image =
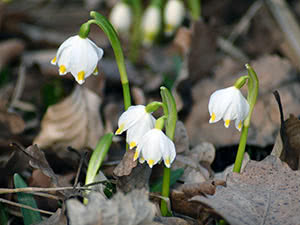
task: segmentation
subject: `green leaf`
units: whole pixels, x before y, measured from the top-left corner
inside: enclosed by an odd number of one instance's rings
[[[161,87],[161,95],[163,102],[163,104],[167,107],[164,107],[164,113],[167,117],[166,124],[166,135],[172,140],[173,140],[175,133],[176,124],[177,118],[177,113],[176,104],[174,98],[170,92],[166,87]]]
[[[184,171],[184,170],[185,169],[181,168],[176,170],[171,170],[170,181],[170,186],[174,185],[179,178],[183,175]],[[150,187],[150,191],[153,192],[160,192],[162,191],[163,177],[162,177]]]
[[[105,134],[99,141],[90,159],[87,171],[86,179],[85,184],[93,183],[97,173],[109,149],[112,142],[113,134],[114,133],[107,133],[109,134]]]
[[[23,208],[21,208],[21,210],[23,217],[24,221],[24,225],[30,225],[32,224],[41,222],[42,220],[40,213],[38,212]],[[23,204],[37,209],[37,205],[35,200],[31,194],[25,193],[17,193],[18,202],[21,204]],[[27,185],[20,175],[16,174],[14,176],[14,180],[15,188],[23,188],[27,187]]]
[[[0,224],[3,225],[7,225],[8,223],[8,219],[5,207],[3,206],[4,205],[0,203]]]

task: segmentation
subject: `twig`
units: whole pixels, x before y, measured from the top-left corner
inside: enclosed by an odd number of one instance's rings
[[[218,37],[217,40],[217,44],[220,49],[234,58],[242,62],[243,63],[245,63],[249,61],[249,57],[242,52],[241,50],[236,47],[229,41],[221,37]]]
[[[230,35],[229,36],[228,40],[233,43],[237,38],[240,35],[248,30],[250,23],[250,22],[255,15],[262,6],[263,5],[263,1],[262,0],[258,0],[256,1],[255,1],[240,20],[238,24],[234,27]]]
[[[47,198],[57,200],[64,200],[62,198],[51,194],[46,193],[32,192],[31,194],[38,196]]]
[[[0,194],[6,194],[13,193],[24,192],[28,193],[33,192],[49,192],[56,191],[71,190],[75,189],[82,190],[92,190],[92,189],[85,187],[65,187],[47,188],[31,187],[28,187],[24,188],[17,188],[13,189],[5,188],[0,188]]]
[[[84,154],[81,154],[79,165],[75,179],[73,187],[76,187],[78,183],[79,177],[82,167],[83,164],[87,154],[87,152],[84,152]]]
[[[0,202],[15,206],[17,207],[24,208],[34,211],[35,211],[46,214],[51,215],[55,214],[54,213],[49,211],[37,209],[23,204],[17,203],[15,203],[15,202],[0,198]]]
[[[293,53],[294,58],[293,60],[296,64],[299,70],[300,68],[300,63],[299,65],[300,59],[300,30],[299,26],[295,17],[289,8],[285,0],[266,0],[267,5],[272,13],[275,19],[283,33],[287,42],[289,46],[289,50]]]

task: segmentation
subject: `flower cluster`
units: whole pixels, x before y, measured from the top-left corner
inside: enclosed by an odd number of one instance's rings
[[[59,68],[59,74],[64,75],[69,72],[71,73],[79,84],[83,84],[86,78],[92,74],[97,75],[98,73],[97,65],[99,61],[103,55],[103,50],[100,48],[88,38],[83,38],[78,35],[69,38],[62,43],[59,48],[55,57],[51,61],[52,65],[57,65]]]
[[[169,168],[172,162],[174,161],[176,154],[174,143],[159,129],[155,127],[155,119],[150,113],[146,111],[146,107],[142,105],[138,105],[136,106],[130,106],[120,117],[118,123],[118,127],[119,127],[115,133],[117,134],[121,134],[125,131],[127,131],[126,141],[129,145],[130,149],[136,147],[136,151],[134,156],[134,160],[139,159],[142,164],[145,160],[151,168],[163,159],[165,166]]]
[[[209,100],[209,104],[208,106],[210,117],[209,123],[215,123],[223,118],[225,127],[228,128],[231,120],[235,120],[235,127],[241,132],[243,122],[247,116],[249,112],[250,107],[248,102],[241,93],[237,87],[233,86],[227,88],[215,91],[211,96]]]

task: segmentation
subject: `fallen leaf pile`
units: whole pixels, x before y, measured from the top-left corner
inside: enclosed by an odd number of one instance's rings
[[[236,173],[229,174],[226,183],[226,187],[222,186],[218,186],[214,195],[205,197],[201,196],[194,196],[191,201],[204,204],[214,209],[215,213],[221,216],[231,225],[256,225],[260,224],[277,225],[292,225],[299,224],[300,216],[300,171],[293,171],[284,163],[278,158],[274,156],[269,156],[260,162],[252,161],[248,162],[244,172],[240,174]]]
[[[77,200],[73,199],[68,200],[66,204],[67,206],[68,217],[70,218],[70,225],[94,225],[98,224],[105,225],[144,225],[151,224],[154,218],[155,214],[155,205],[148,200],[148,196],[144,190],[135,190],[125,195],[120,192],[115,195],[111,200],[106,200],[100,193],[92,192],[89,196],[89,201],[86,207]]]
[[[72,94],[61,102],[55,105],[49,107],[41,123],[41,131],[34,141],[34,143],[39,145],[39,147],[44,148],[50,147],[54,149],[65,149],[69,146],[78,149],[85,147],[95,148],[99,139],[103,134],[103,126],[99,114],[99,108],[101,101],[97,95],[87,89],[77,86],[74,90]]]

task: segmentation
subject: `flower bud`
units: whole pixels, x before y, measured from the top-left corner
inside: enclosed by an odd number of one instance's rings
[[[146,10],[143,16],[142,20],[143,40],[144,45],[149,46],[151,45],[157,36],[160,30],[161,26],[161,15],[160,8],[159,8],[156,6],[149,6]]]
[[[173,34],[176,29],[180,26],[184,18],[185,10],[183,2],[180,0],[169,0],[166,5],[164,11],[164,16],[165,26],[164,30],[166,35],[169,36]]]
[[[129,5],[123,2],[118,2],[113,8],[110,14],[109,19],[112,24],[117,31],[120,32],[128,32],[130,28],[132,22],[132,18],[131,9]]]

